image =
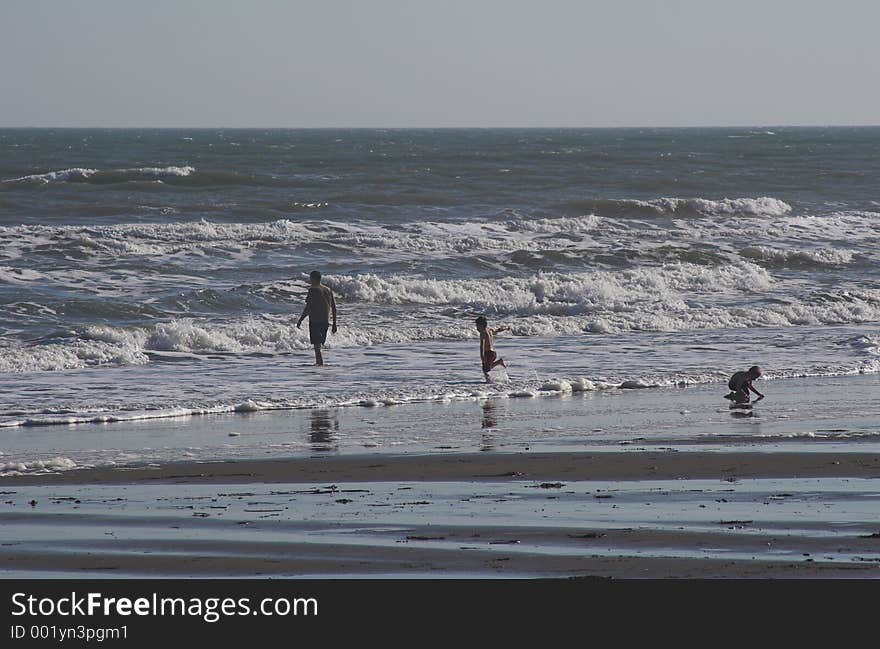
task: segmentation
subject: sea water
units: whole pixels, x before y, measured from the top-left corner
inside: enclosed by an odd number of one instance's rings
[[[89,436],[100,423],[112,437],[125,437],[136,422],[204,415],[230,434],[245,414],[302,411],[302,422],[314,411],[586,393],[625,388],[705,386],[722,393],[729,374],[759,363],[769,379],[874,374],[880,367],[880,128],[723,128],[719,129],[157,130],[0,129],[0,432],[9,447],[26,447],[18,432],[63,423],[69,436]],[[315,369],[306,326],[296,328],[311,270],[320,269],[336,296],[340,331],[329,335],[325,367]],[[476,315],[512,329],[496,338],[496,350],[509,364],[508,381],[486,383],[480,369]],[[0,457],[13,468],[31,457],[18,449]],[[377,445],[400,442],[389,428],[374,437]],[[168,438],[168,456],[181,456],[183,447]]]

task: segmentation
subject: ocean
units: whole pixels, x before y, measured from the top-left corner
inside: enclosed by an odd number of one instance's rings
[[[758,363],[769,381],[878,373],[880,360],[880,128],[772,128],[709,129],[163,130],[0,129],[0,434],[7,442],[0,470],[16,471],[215,454],[222,444],[234,446],[249,418],[270,412],[279,449],[340,448],[339,417],[357,417],[358,448],[399,447],[430,437],[462,441],[449,429],[461,404],[608,392],[618,388],[677,390],[687,386],[723,395],[729,374]],[[296,328],[311,269],[321,270],[339,308],[339,332],[329,336],[325,367],[315,369],[306,326]],[[512,328],[496,338],[496,351],[510,366],[489,384],[481,374],[475,316]],[[423,425],[374,414],[383,408],[420,402],[432,405]],[[196,418],[204,436],[222,429],[223,440],[174,442],[181,423]],[[42,446],[35,431],[52,426],[54,445]],[[82,440],[75,450],[56,448],[59,437]],[[294,415],[305,428],[284,428]],[[274,444],[262,438],[249,452]]]

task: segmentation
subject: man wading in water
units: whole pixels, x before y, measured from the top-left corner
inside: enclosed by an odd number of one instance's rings
[[[330,326],[330,318],[332,314],[332,333],[337,333],[337,314],[334,296],[330,288],[320,283],[322,276],[319,271],[315,270],[310,273],[311,284],[308,290],[305,306],[297,324],[299,329],[304,318],[309,317],[309,337],[315,353],[315,363],[318,367],[323,365],[322,347],[326,342],[327,331]]]

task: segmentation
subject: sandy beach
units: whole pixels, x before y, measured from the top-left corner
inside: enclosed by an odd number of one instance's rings
[[[82,469],[43,475],[8,476],[0,479],[0,565],[5,576],[130,576],[433,577],[792,578],[880,578],[880,522],[877,511],[880,453],[640,451],[627,450],[583,453],[537,452],[374,454],[212,462],[180,462],[148,467]]]
[[[730,409],[713,385],[485,399],[446,400],[389,407],[296,410],[99,425],[23,427],[7,431],[7,464],[0,478],[0,575],[9,578],[95,577],[422,578],[838,578],[880,578],[880,450],[877,426],[876,375],[773,380],[761,388],[770,397],[750,410]]]

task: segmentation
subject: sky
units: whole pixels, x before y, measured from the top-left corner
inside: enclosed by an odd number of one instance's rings
[[[0,0],[0,127],[543,127],[805,125],[880,125],[879,40],[880,2],[873,0],[295,0]]]

